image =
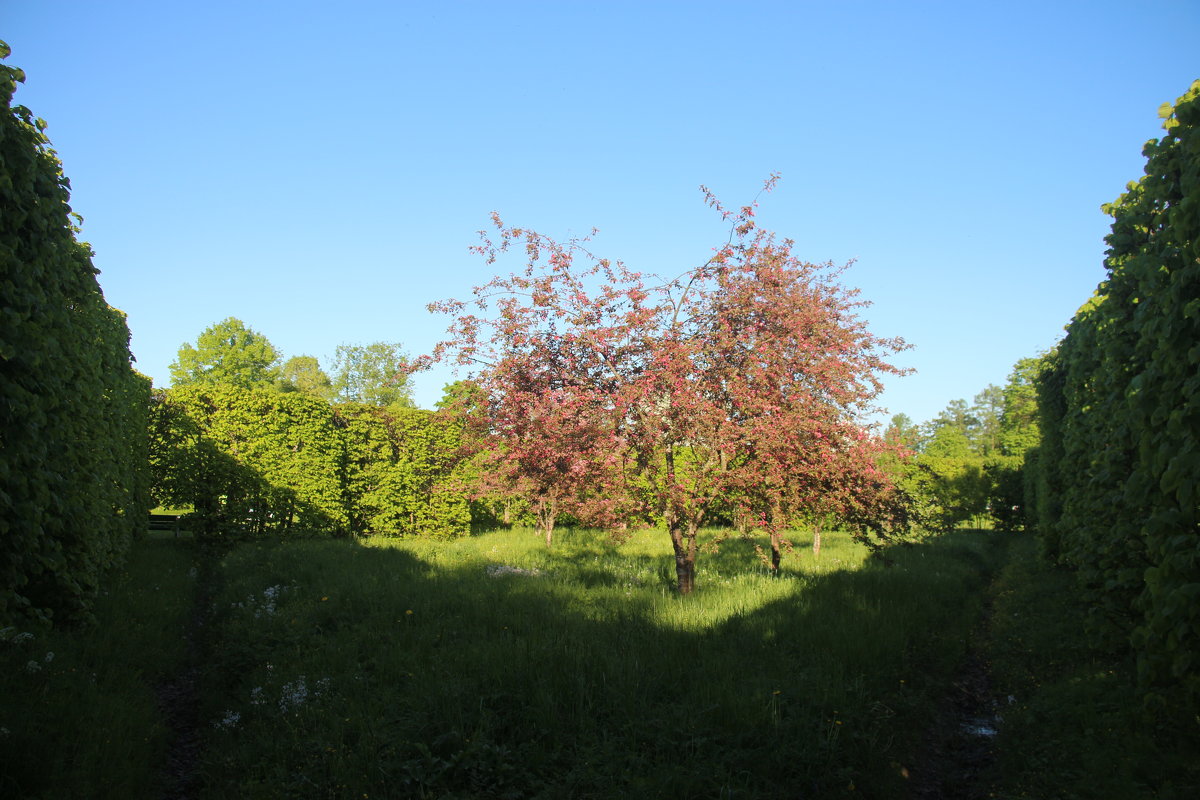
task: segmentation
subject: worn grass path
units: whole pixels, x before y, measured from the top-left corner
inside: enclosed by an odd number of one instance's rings
[[[160,778],[162,800],[194,800],[201,797],[203,786],[201,770],[204,722],[201,718],[200,703],[203,680],[202,672],[211,654],[217,632],[213,630],[213,600],[219,584],[220,574],[218,564],[220,553],[227,549],[190,541],[181,546],[191,546],[194,553],[195,580],[192,587],[190,608],[184,625],[177,633],[182,642],[183,658],[171,673],[162,677],[154,686],[160,712],[168,731]]]
[[[980,602],[974,610],[975,621],[969,632],[965,653],[943,694],[934,707],[922,740],[922,752],[912,773],[913,797],[919,800],[981,800],[995,796],[993,770],[997,755],[996,740],[1002,720],[999,714],[1000,700],[995,693],[988,646],[998,578],[1012,552],[1012,535],[995,534],[991,541],[996,556],[986,573],[988,581],[980,593]]]

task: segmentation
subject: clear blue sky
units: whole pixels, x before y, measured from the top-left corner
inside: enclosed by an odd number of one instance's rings
[[[811,261],[857,261],[845,278],[874,304],[864,312],[875,334],[904,337],[915,346],[899,359],[917,374],[890,382],[883,404],[920,421],[991,383],[1002,384],[1014,361],[1052,346],[1101,278],[1107,219],[1099,209],[1142,173],[1141,146],[1161,131],[1155,111],[1200,76],[1200,3],[1195,0],[1106,2],[545,2],[425,3],[285,0],[126,1],[0,0],[0,33],[29,77],[16,98],[48,121],[110,304],[127,311],[138,368],[165,386],[177,348],[216,321],[235,315],[265,335],[286,355],[313,354],[327,364],[337,344],[400,340],[412,354],[429,351],[446,325],[424,309],[429,300],[466,296],[491,270],[467,250],[494,209],[508,221],[558,236],[600,228],[597,250],[648,272],[675,273],[704,260],[725,233],[696,188],[707,183],[731,206],[748,202],[772,170],[784,176],[777,192],[761,200],[760,222],[797,241],[798,254]],[[416,399],[430,407],[452,375],[444,369],[417,378]]]

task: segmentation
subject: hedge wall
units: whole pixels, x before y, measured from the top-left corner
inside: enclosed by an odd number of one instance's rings
[[[157,501],[165,504],[193,506],[199,532],[209,535],[242,535],[312,533],[333,535],[414,534],[443,536],[469,533],[470,515],[464,495],[455,485],[460,432],[453,416],[418,409],[384,408],[355,404],[335,406],[305,394],[219,385],[174,388],[156,395],[151,422],[152,460]]]
[[[1165,135],[1145,145],[1146,174],[1105,210],[1114,217],[1106,261],[1108,278],[1073,320],[1054,360],[1041,379],[1040,398],[1044,439],[1039,456],[1039,524],[1048,552],[1078,569],[1081,584],[1113,635],[1129,638],[1138,655],[1140,671],[1151,698],[1200,702],[1200,84],[1198,80],[1174,106],[1163,107]]]
[[[21,71],[0,64],[0,219],[0,527],[0,623],[31,616],[56,621],[85,619],[104,572],[121,559],[133,536],[145,530],[149,500],[146,465],[146,413],[151,383],[132,370],[125,316],[107,305],[97,281],[90,248],[76,240],[69,202],[69,184],[43,130],[45,124],[24,107],[11,105],[16,84],[24,79]],[[8,48],[0,42],[0,57],[8,57]]]

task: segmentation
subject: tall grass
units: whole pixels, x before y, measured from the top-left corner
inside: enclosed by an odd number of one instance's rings
[[[1104,647],[1089,632],[1089,607],[1079,599],[1073,574],[1052,568],[1036,557],[1037,542],[1022,536],[994,588],[996,599],[987,650],[993,666],[993,681],[1004,719],[998,743],[999,755],[993,777],[997,797],[1078,798],[1137,800],[1179,800],[1200,796],[1200,720],[1172,710],[1149,713],[1143,708],[1136,690],[1136,666],[1128,650]]]
[[[1150,718],[1138,708],[1130,661],[1091,643],[1070,576],[1039,563],[1030,537],[964,531],[889,550],[890,567],[837,533],[827,537],[819,559],[800,547],[773,577],[754,556],[753,541],[733,540],[702,556],[697,593],[682,599],[673,592],[672,556],[664,533],[644,531],[619,547],[588,530],[565,530],[549,552],[532,531],[494,533],[448,542],[421,540],[248,542],[218,557],[170,534],[139,543],[97,606],[98,626],[75,631],[4,630],[0,640],[0,797],[163,797],[185,783],[207,798],[907,797],[917,793],[931,730],[969,646],[989,661],[1003,716],[993,771],[976,779],[995,797],[1191,798],[1200,782],[1196,720]],[[201,746],[192,777],[170,766],[180,732],[167,722],[161,688],[194,665],[202,666],[198,731]]]
[[[221,635],[205,694],[207,786],[212,797],[474,796],[485,797],[792,797],[841,791],[885,798],[903,790],[902,768],[912,758],[925,707],[938,695],[962,651],[976,601],[971,599],[997,558],[995,539],[965,533],[898,552],[893,568],[869,559],[845,537],[830,537],[818,559],[798,551],[778,578],[765,573],[746,542],[729,542],[702,560],[696,595],[681,599],[671,592],[667,537],[649,531],[618,548],[587,531],[571,531],[547,552],[529,532],[496,533],[453,542],[383,541],[363,546],[331,541],[245,545],[231,552],[220,567],[225,581],[214,608]]]
[[[84,630],[5,630],[0,648],[0,796],[10,798],[116,798],[153,797],[157,793],[170,732],[161,714],[155,688],[175,672],[185,656],[182,632],[191,609],[196,570],[192,549],[174,540],[156,538],[136,544],[126,566],[111,576],[94,612],[100,623]]]

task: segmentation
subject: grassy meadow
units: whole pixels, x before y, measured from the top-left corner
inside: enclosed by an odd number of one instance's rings
[[[1089,652],[1062,588],[1061,573],[1038,569],[1030,539],[985,532],[959,532],[888,551],[889,565],[842,535],[826,535],[819,558],[799,546],[775,578],[756,560],[752,541],[731,540],[701,557],[696,594],[682,599],[672,592],[673,566],[666,534],[647,530],[618,546],[590,531],[563,530],[549,552],[532,531],[515,530],[450,541],[415,540],[245,542],[218,553],[166,534],[141,542],[99,606],[97,627],[75,632],[12,632],[0,644],[4,705],[0,713],[0,795],[7,797],[607,798],[902,797],[1128,797],[1183,796],[1194,771],[1183,752],[1175,761],[1137,714],[1119,658]],[[943,753],[959,727],[945,700],[972,654],[986,658],[1004,719],[975,768],[962,775]],[[1130,756],[1107,762],[1108,779],[1096,780],[1104,754],[1078,743],[1077,716],[1063,707],[1086,702],[1088,733]],[[1160,767],[1139,770],[1137,756],[1156,746]],[[1011,622],[1041,611],[1033,626]]]

